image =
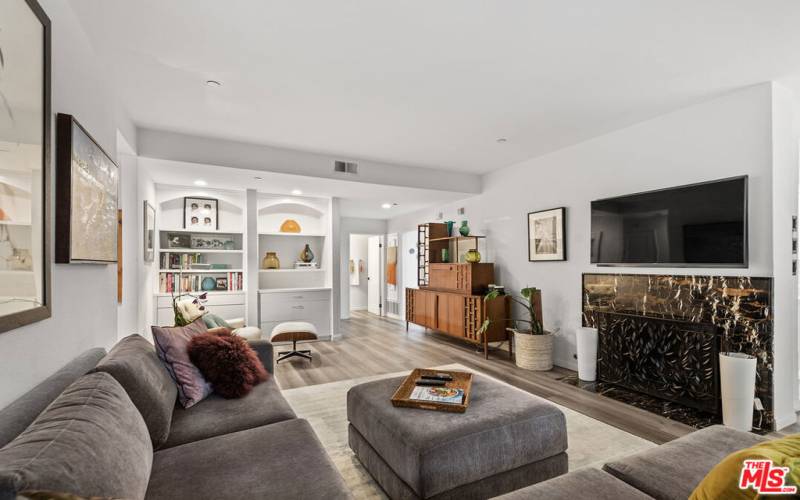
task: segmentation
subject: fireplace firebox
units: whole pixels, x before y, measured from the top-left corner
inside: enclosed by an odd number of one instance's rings
[[[718,359],[720,344],[720,331],[712,324],[615,312],[599,312],[595,313],[599,336],[597,374],[599,380],[718,415],[720,410]]]

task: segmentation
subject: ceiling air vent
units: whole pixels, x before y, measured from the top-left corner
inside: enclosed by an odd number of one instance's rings
[[[335,160],[334,169],[335,172],[339,172],[353,174],[357,174],[358,170],[358,164],[354,162],[336,161]]]

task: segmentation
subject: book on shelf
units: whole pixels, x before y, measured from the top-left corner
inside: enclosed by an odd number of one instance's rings
[[[189,269],[195,265],[205,266],[204,257],[202,254],[189,254],[162,252],[160,255],[160,260],[159,264],[161,269]]]
[[[172,272],[159,272],[159,293],[174,293],[193,292],[216,291],[241,291],[243,288],[243,272],[229,272],[225,273],[226,277],[213,277],[205,275],[193,274],[189,271],[184,273],[180,271]],[[211,282],[206,280],[213,280],[214,288],[209,287]]]

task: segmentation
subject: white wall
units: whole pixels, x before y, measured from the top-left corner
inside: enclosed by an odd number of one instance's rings
[[[420,222],[434,221],[436,212],[444,211],[444,220],[468,219],[474,233],[488,235],[485,261],[496,262],[496,281],[513,290],[528,285],[542,288],[545,327],[561,330],[555,344],[556,365],[575,368],[575,332],[580,323],[582,273],[600,272],[751,275],[773,276],[773,259],[776,263],[776,348],[783,346],[788,354],[796,352],[796,320],[788,303],[779,311],[777,305],[796,297],[783,282],[790,261],[784,253],[789,247],[783,239],[774,241],[781,249],[773,251],[773,211],[779,227],[790,224],[790,215],[797,205],[788,192],[797,193],[796,154],[781,159],[781,170],[773,179],[772,156],[772,84],[761,84],[687,108],[485,175],[483,194],[462,201],[390,220],[388,231],[410,231]],[[748,269],[636,268],[604,268],[590,265],[590,200],[745,174],[749,176],[749,195],[750,265]],[[567,243],[568,258],[567,262],[531,263],[527,260],[527,212],[567,206]],[[797,376],[780,357],[776,361],[776,377],[794,382]],[[465,217],[455,215],[458,207],[466,207]]]
[[[144,202],[147,201],[155,210],[156,216],[155,221],[157,230],[160,222],[160,205],[157,200],[156,187],[148,168],[141,164],[137,164],[137,199],[138,213],[137,218],[138,236],[137,240],[140,256],[136,259],[137,263],[138,280],[137,284],[139,297],[137,320],[139,333],[152,341],[150,326],[155,315],[154,292],[156,288],[158,263],[158,243],[156,239],[153,262],[145,262],[143,257],[144,239],[143,229],[144,225]]]
[[[137,159],[134,155],[120,152],[118,162],[120,169],[120,190],[119,207],[123,212],[122,241],[122,268],[123,272],[122,283],[122,302],[118,304],[117,333],[118,339],[140,331],[138,319],[140,294],[139,281],[138,263],[143,260],[143,250],[139,243],[143,226],[139,224],[141,205],[138,200],[138,182]],[[124,140],[118,138],[118,144]]]
[[[349,272],[349,267],[344,268],[347,270],[349,284],[350,310],[362,310],[367,308],[368,302],[368,282],[367,278],[368,262],[367,256],[368,252],[368,235],[351,234],[350,239],[349,260],[353,262],[354,268],[354,273],[359,276],[358,284],[354,285],[351,280],[352,276]],[[363,271],[359,271],[359,262],[363,262]]]
[[[52,315],[50,319],[0,334],[0,407],[4,406],[85,350],[97,346],[109,347],[116,341],[117,333],[116,265],[52,265]],[[40,0],[52,23],[53,30],[52,49],[52,108],[54,113],[62,112],[74,115],[112,157],[116,157],[116,134],[118,128],[129,129],[129,122],[122,116],[108,78],[108,69],[99,62],[79,22],[68,3],[58,0]]]

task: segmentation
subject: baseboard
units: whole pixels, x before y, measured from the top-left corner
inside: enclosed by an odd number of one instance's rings
[[[798,423],[798,416],[794,413],[788,413],[790,414],[779,415],[775,415],[775,424],[776,430],[780,430],[786,427]]]
[[[577,361],[573,358],[568,359],[554,359],[552,363],[556,366],[568,369],[574,371],[578,371],[578,366]]]

